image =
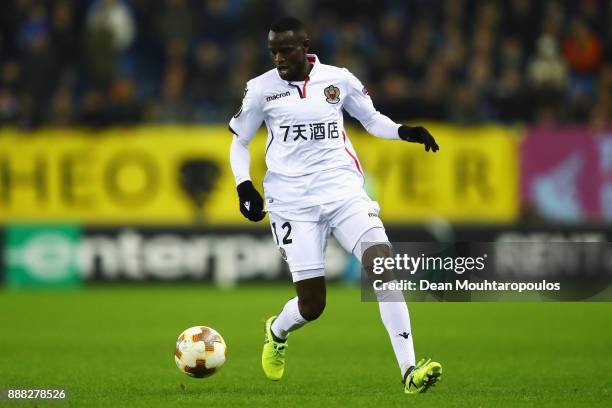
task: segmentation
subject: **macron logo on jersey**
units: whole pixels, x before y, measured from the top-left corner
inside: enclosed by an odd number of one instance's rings
[[[285,97],[290,96],[290,91],[287,91],[282,93],[276,94],[266,97],[266,101],[268,102],[272,101]]]

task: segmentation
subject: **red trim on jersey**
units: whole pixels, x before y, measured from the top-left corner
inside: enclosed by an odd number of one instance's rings
[[[345,145],[345,150],[354,161],[357,168],[360,174],[363,176],[363,173],[360,166],[359,162],[356,157],[352,154],[346,146]],[[345,143],[346,145],[346,135],[344,131],[344,129],[342,132],[343,136],[343,140]]]
[[[306,75],[302,89],[302,93],[301,98],[306,98],[306,87],[310,79],[311,78],[307,75]],[[308,56],[307,54],[307,61],[312,64],[315,64],[317,59],[315,55],[313,55],[309,54]]]
[[[302,98],[306,98],[306,87],[310,79],[310,77],[308,76],[306,76],[304,82],[302,90]]]

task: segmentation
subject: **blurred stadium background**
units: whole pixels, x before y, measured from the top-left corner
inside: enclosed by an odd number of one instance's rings
[[[393,239],[490,240],[512,229],[606,233],[612,219],[612,40],[610,1],[352,1],[131,0],[53,1],[15,0],[0,4],[0,222],[3,232],[5,282],[56,279],[70,271],[75,280],[211,280],[228,285],[251,279],[285,279],[287,271],[269,238],[267,223],[251,225],[239,215],[228,159],[227,120],[239,105],[246,80],[270,68],[266,44],[267,28],[276,17],[292,13],[307,22],[314,50],[325,63],[346,66],[365,82],[378,108],[395,120],[426,124],[444,147],[439,155],[425,155],[416,146],[394,145],[367,136],[356,122],[350,131],[367,174],[368,191],[381,203],[383,218]],[[330,275],[354,280],[354,264],[334,246],[330,246]],[[254,179],[260,184],[265,170],[262,135],[252,147]]]
[[[173,337],[190,325],[209,324],[225,335],[230,348],[229,373],[219,376],[215,405],[243,402],[233,392],[236,383],[249,383],[251,403],[266,405],[270,390],[258,381],[259,323],[292,294],[288,271],[270,237],[267,221],[253,225],[240,216],[228,155],[230,139],[226,123],[240,104],[246,80],[270,68],[266,44],[267,28],[276,17],[293,14],[306,22],[315,52],[324,63],[348,67],[366,84],[378,109],[395,120],[428,126],[442,148],[437,155],[425,154],[419,146],[386,142],[366,135],[357,122],[350,122],[349,134],[365,170],[367,189],[382,207],[381,216],[393,241],[493,241],[504,239],[611,241],[612,209],[612,1],[446,0],[373,1],[227,0],[8,0],[0,2],[0,283],[0,309],[10,312],[0,315],[0,385],[20,386],[69,385],[87,406],[172,404],[178,373],[172,367]],[[413,305],[413,324],[424,336],[416,337],[417,353],[433,351],[452,370],[477,377],[480,369],[493,373],[477,386],[456,376],[444,392],[469,393],[472,407],[524,400],[538,406],[610,402],[611,334],[608,305],[494,305]],[[322,356],[307,354],[308,346],[327,347],[329,337],[347,345],[344,335],[357,325],[368,329],[361,341],[387,342],[373,305],[359,305],[359,266],[332,241],[327,250],[328,277],[347,284],[332,285],[329,312],[308,337],[295,336],[294,364],[321,364],[347,354],[339,346]],[[390,348],[377,348],[359,357],[374,381],[344,371],[365,369],[343,358],[339,373],[322,370],[332,383],[354,378],[352,403],[385,402],[388,394],[374,389],[397,380]],[[291,396],[313,404],[340,403],[335,389],[313,382],[319,373],[311,372],[302,389],[317,389],[320,396],[274,392],[281,402],[292,405]],[[567,394],[576,386],[562,374],[587,360],[595,375],[586,394]],[[251,146],[253,180],[260,186],[265,172],[263,131]],[[538,360],[548,373],[522,373],[526,387],[508,372]],[[40,292],[26,289],[69,286],[76,291]],[[466,406],[466,399],[449,399],[443,406]],[[183,394],[181,402],[199,402],[198,396]],[[34,336],[19,336],[33,326],[41,331]],[[142,362],[135,349],[151,357]],[[136,401],[131,389],[147,397]],[[364,392],[379,392],[369,401]]]

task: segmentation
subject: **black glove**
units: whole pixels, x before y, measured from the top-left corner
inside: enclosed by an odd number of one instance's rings
[[[245,217],[251,221],[256,222],[260,221],[264,218],[266,213],[263,210],[263,198],[255,188],[250,180],[248,180],[241,183],[237,186],[237,190],[239,198],[240,211]]]
[[[410,142],[419,143],[424,144],[426,151],[430,151],[430,149],[434,152],[438,151],[439,147],[436,142],[434,138],[427,129],[421,126],[411,127],[402,124],[398,130],[398,134],[401,139]]]

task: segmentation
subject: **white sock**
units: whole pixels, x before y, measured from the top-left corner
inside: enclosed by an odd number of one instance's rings
[[[413,336],[411,332],[409,312],[402,292],[397,290],[380,290],[375,292],[379,307],[381,318],[390,338],[392,345],[402,376],[404,375],[408,368],[415,365],[415,355],[413,341]],[[389,241],[383,228],[372,228],[364,233],[353,250],[353,254],[362,261],[364,251],[375,243],[384,244],[389,245]]]
[[[377,291],[376,294],[383,323],[389,335],[402,377],[408,368],[415,365],[415,355],[413,343],[413,336],[411,330],[409,312],[401,291]]]
[[[272,324],[271,329],[274,335],[281,339],[286,339],[289,333],[301,327],[308,322],[308,321],[301,316],[298,306],[298,298],[294,297],[287,302],[281,312],[277,317]]]

